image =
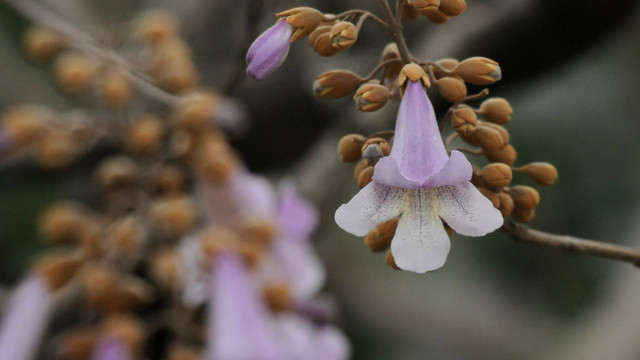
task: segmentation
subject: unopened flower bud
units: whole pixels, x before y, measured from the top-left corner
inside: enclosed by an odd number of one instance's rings
[[[512,166],[515,162],[517,157],[517,153],[515,149],[512,145],[507,145],[500,149],[495,150],[491,151],[485,151],[484,154],[489,161],[494,162],[499,162]]]
[[[274,311],[279,312],[283,311],[290,310],[293,303],[291,292],[289,288],[286,284],[274,284],[265,287],[263,291],[264,296],[267,303],[270,309]]]
[[[512,172],[511,167],[507,165],[502,163],[491,163],[484,167],[481,172],[481,176],[483,181],[483,185],[491,189],[499,189],[509,185],[512,179]]]
[[[440,93],[446,101],[453,103],[459,103],[463,101],[467,95],[467,90],[466,86],[463,81],[452,77],[443,77],[436,81],[437,86],[438,85]]]
[[[37,161],[41,166],[49,168],[58,168],[67,166],[75,159],[78,154],[78,145],[72,141],[69,133],[62,131],[51,131],[48,135],[42,138],[37,144]]]
[[[108,337],[116,339],[123,343],[131,353],[133,359],[137,359],[141,357],[142,348],[145,338],[145,329],[143,321],[133,315],[125,314],[112,314],[105,318],[100,325],[99,330],[101,332],[103,337]]]
[[[501,134],[501,133],[489,127],[480,126],[476,126],[475,130],[468,136],[462,137],[465,141],[472,145],[479,146],[486,152],[491,152],[502,148],[506,146],[507,144]]]
[[[332,27],[331,32],[331,39],[333,46],[339,49],[343,50],[348,49],[354,45],[357,39],[358,33],[358,29],[352,22],[344,22],[339,22]]]
[[[526,210],[533,209],[539,204],[540,200],[540,196],[537,190],[529,186],[522,185],[518,185],[510,188],[508,192],[513,199],[515,207]]]
[[[291,37],[290,41],[293,42],[303,37],[308,35],[317,28],[324,18],[324,15],[319,11],[313,8],[307,7],[298,7],[276,14],[277,17],[286,17],[286,22],[294,28],[295,30]]]
[[[517,207],[515,207],[512,212],[511,215],[516,221],[521,222],[530,222],[535,216],[535,209],[524,209]]]
[[[438,10],[442,12],[448,16],[453,16],[460,15],[466,8],[466,4],[465,0],[440,0],[440,5]]]
[[[191,90],[198,84],[198,74],[195,65],[191,59],[176,57],[172,57],[163,63],[162,70],[155,78],[157,85],[161,88],[172,94],[180,94]]]
[[[402,19],[404,19],[410,21],[416,19],[420,14],[412,5],[406,2],[404,2],[401,11]]]
[[[158,200],[152,204],[150,212],[151,221],[154,228],[166,237],[177,237],[185,235],[192,229],[196,222],[197,218],[197,209],[193,200],[185,196],[180,198],[174,198]]]
[[[102,97],[106,104],[115,107],[119,107],[129,102],[131,99],[133,91],[133,87],[129,78],[120,70],[114,68],[105,70],[101,77],[101,82],[99,85]]]
[[[432,23],[437,24],[441,24],[449,20],[449,16],[447,15],[443,12],[437,9],[428,9],[422,12],[422,14],[428,18]]]
[[[315,96],[321,97],[327,99],[335,99],[343,97],[356,90],[357,88],[364,81],[358,75],[350,71],[344,70],[334,70],[319,75],[317,80],[314,83],[313,92]]]
[[[440,4],[440,0],[411,0],[411,4],[413,8],[414,8],[419,12],[423,14],[429,11],[437,10],[439,8]]]
[[[372,166],[368,166],[359,173],[357,180],[358,185],[360,188],[364,188],[367,185],[372,181],[372,179],[374,171],[374,167]]]
[[[365,140],[364,136],[357,134],[349,134],[342,137],[339,142],[338,147],[338,152],[342,162],[353,162],[357,161],[361,159],[361,153]]]
[[[461,77],[465,81],[477,85],[489,85],[501,79],[501,70],[497,62],[484,57],[473,57],[464,60],[455,68],[454,72]]]
[[[239,234],[243,241],[248,243],[252,243],[266,249],[270,246],[278,231],[272,221],[263,219],[259,220],[255,220],[247,222],[241,224]]]
[[[90,328],[81,328],[79,329],[75,329],[71,331],[67,331],[62,335],[59,347],[59,352],[65,359],[74,360],[83,360],[90,359],[98,339],[98,337],[94,329]]]
[[[197,150],[194,162],[197,169],[203,177],[212,182],[219,183],[227,181],[231,175],[233,171],[237,166],[237,160],[228,148],[226,142],[214,139],[207,139],[207,141],[203,142]]]
[[[457,75],[451,73],[459,63],[458,59],[450,58],[444,58],[436,61],[435,64],[440,66],[430,66],[433,72],[435,77],[438,79],[445,77],[453,77]]]
[[[459,106],[453,111],[452,116],[451,124],[454,130],[460,135],[470,135],[476,128],[478,122],[477,117],[474,111],[470,107],[466,106]]]
[[[172,110],[171,118],[175,124],[197,134],[201,133],[206,130],[212,127],[213,123],[213,118],[218,108],[221,98],[220,94],[213,92],[194,92],[181,98]]]
[[[403,90],[408,80],[415,82],[417,81],[421,81],[423,86],[427,88],[431,86],[430,81],[424,69],[420,66],[414,63],[403,65],[400,74],[397,79],[397,85]]]
[[[395,235],[395,233],[399,220],[397,217],[378,225],[367,234],[364,240],[365,245],[372,251],[377,252],[383,251],[389,248],[391,241]]]
[[[178,344],[173,344],[168,351],[168,355],[166,360],[199,360],[203,358],[202,354],[203,353],[196,348]]]
[[[83,263],[82,259],[76,254],[71,253],[67,254],[53,254],[40,259],[33,267],[33,272],[41,276],[45,281],[52,292],[58,289],[67,283],[77,272]]]
[[[477,188],[486,198],[490,200],[495,209],[499,209],[500,205],[500,199],[498,196],[498,194],[484,187]]]
[[[357,110],[368,112],[375,111],[383,107],[391,96],[390,91],[386,87],[376,83],[366,83],[358,88],[354,97]]]
[[[145,237],[145,230],[139,218],[130,215],[117,220],[106,228],[104,232],[103,243],[109,250],[116,250],[119,255],[135,254],[143,245]]]
[[[111,189],[136,185],[141,175],[141,170],[134,160],[126,156],[115,156],[103,161],[97,169],[96,174],[97,179],[102,188],[107,189]]]
[[[2,127],[2,131],[7,133],[8,137],[17,148],[25,147],[36,143],[46,136],[50,129],[50,124],[55,118],[55,114],[48,109],[42,106],[30,104],[25,104],[10,109],[10,110],[1,116],[0,120]]]
[[[331,33],[332,26],[319,26],[310,36],[309,43],[312,47],[319,55],[327,57],[337,54],[341,50],[338,48],[333,46],[333,43]]]
[[[397,60],[392,62],[391,62],[385,67],[384,72],[382,78],[382,83],[386,86],[391,87],[393,86],[402,69],[403,65],[399,51],[397,45],[393,42],[386,45],[381,54],[380,63],[391,60]]]
[[[507,216],[511,214],[513,211],[514,207],[514,203],[512,198],[509,194],[502,192],[498,193],[497,194],[498,198],[500,202],[500,206],[499,209],[501,212],[503,216]]]
[[[94,81],[97,70],[99,65],[96,60],[84,54],[68,52],[57,58],[54,67],[56,77],[63,89],[71,93],[79,93],[87,89]]]
[[[52,29],[36,25],[28,28],[24,35],[23,42],[24,47],[27,54],[32,60],[40,62],[47,61],[51,59],[67,46],[67,40],[65,36]]]
[[[126,142],[128,146],[134,153],[145,154],[152,153],[159,149],[164,131],[163,121],[153,114],[147,114],[135,119],[127,130],[126,137]]]
[[[166,165],[161,168],[156,180],[154,178],[158,193],[159,192],[163,197],[176,197],[183,193],[185,185],[185,176],[182,170],[176,166]]]
[[[160,248],[150,255],[148,263],[148,272],[152,281],[158,285],[162,290],[168,292],[174,290],[179,283],[182,269],[182,260],[177,250],[173,248]]]
[[[353,177],[357,180],[361,172],[365,169],[370,166],[366,160],[363,159],[359,161],[354,168]]]
[[[558,173],[556,168],[552,164],[544,162],[535,162],[526,165],[516,170],[524,172],[527,176],[540,185],[545,186],[549,186],[553,184],[558,178]]]
[[[494,123],[488,122],[481,122],[478,126],[492,129],[498,132],[502,139],[502,143],[504,147],[510,143],[510,136],[507,130],[502,126]]]
[[[388,250],[386,254],[385,259],[386,264],[395,270],[400,270],[396,263],[392,253],[391,250]]]
[[[83,221],[87,215],[88,210],[78,203],[66,201],[50,205],[40,217],[39,226],[42,233],[45,238],[52,243],[56,243],[72,241],[76,241],[83,225]]]
[[[135,32],[138,37],[144,41],[155,43],[177,35],[179,28],[178,19],[171,13],[161,10],[150,10],[143,13],[135,19]]]
[[[493,123],[500,124],[505,124],[509,122],[513,110],[509,103],[506,99],[499,97],[495,97],[486,100],[482,102],[479,109],[479,113],[483,115],[485,119]]]
[[[367,161],[371,165],[375,165],[381,157],[389,155],[391,148],[387,141],[379,137],[375,137],[367,140],[362,148],[362,158]]]

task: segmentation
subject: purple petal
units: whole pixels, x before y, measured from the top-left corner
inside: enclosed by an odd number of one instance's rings
[[[476,187],[469,182],[451,186],[444,186],[432,190],[436,192],[437,205],[435,204],[440,217],[459,234],[470,236],[482,236],[497,229],[502,225],[504,220],[499,210],[495,209],[490,201],[478,191]]]
[[[122,342],[118,339],[110,337],[102,339],[94,351],[92,356],[92,360],[131,360],[130,354],[128,350]]]
[[[400,214],[402,204],[402,200],[405,189],[398,187],[384,185],[373,181],[362,189],[346,204],[341,205],[337,210],[335,214],[335,220],[339,227],[357,236],[364,236],[374,227]]]
[[[314,251],[309,242],[292,241],[285,238],[278,238],[274,242],[268,257],[263,260],[260,275],[265,283],[285,283],[291,291],[292,297],[296,300],[300,300],[309,299],[317,293],[323,285],[325,278],[325,271],[323,266]]]
[[[208,315],[208,350],[207,360],[277,360],[286,359],[274,333],[272,320],[261,295],[252,285],[244,265],[237,256],[230,254],[224,254],[215,258],[212,268],[211,277],[211,296]]]
[[[434,189],[413,189],[408,192],[405,206],[393,239],[391,243],[391,251],[394,257],[396,265],[402,269],[419,273],[435,270],[444,265],[450,248],[450,241],[433,203]]]
[[[305,318],[284,313],[278,316],[277,323],[281,334],[286,340],[289,357],[285,359],[324,360],[347,360],[350,354],[350,345],[343,334],[337,329],[331,326],[316,326]]]
[[[373,180],[388,185],[409,188],[426,188],[444,185],[457,184],[470,179],[472,172],[471,165],[460,152],[453,152],[451,158],[447,154],[438,127],[434,110],[420,82],[409,81],[398,112],[393,147],[390,156],[380,159],[376,165]]]
[[[281,231],[289,238],[301,241],[307,240],[318,224],[318,214],[316,208],[309,202],[306,199],[302,198],[293,184],[284,182],[279,187],[278,215]]]
[[[247,74],[257,80],[261,80],[277,69],[285,59],[289,51],[292,28],[285,20],[279,20],[276,24],[271,27],[261,34],[253,43],[249,49],[246,58],[248,65]]]
[[[3,312],[3,317],[0,326],[0,359],[23,360],[32,360],[38,348],[48,321],[51,302],[51,296],[47,285],[41,277],[32,275],[20,284],[16,289]]]

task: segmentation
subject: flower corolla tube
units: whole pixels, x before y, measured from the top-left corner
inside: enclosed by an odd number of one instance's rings
[[[248,65],[247,70],[248,75],[257,80],[262,80],[278,68],[284,61],[288,55],[293,28],[286,20],[282,19],[261,34],[252,44],[248,51],[246,59]]]

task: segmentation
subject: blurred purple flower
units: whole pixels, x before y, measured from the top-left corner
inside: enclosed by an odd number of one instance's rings
[[[0,359],[15,360],[32,360],[38,348],[40,341],[48,322],[51,303],[51,295],[48,286],[42,277],[35,275],[31,275],[18,286],[3,311],[3,316],[0,325]]]
[[[283,19],[277,21],[274,25],[261,34],[253,43],[248,51],[246,59],[248,65],[247,74],[257,80],[262,80],[278,68],[285,59],[289,51],[291,36],[294,28]]]
[[[345,230],[357,236],[364,236],[377,225],[398,216],[402,216],[391,244],[391,251],[398,267],[405,270],[422,273],[440,268],[444,263],[450,248],[450,240],[443,226],[442,219],[458,233],[470,236],[481,236],[497,229],[503,222],[502,214],[469,182],[472,175],[471,165],[461,153],[454,150],[448,156],[441,137],[433,108],[420,82],[409,81],[399,109],[393,147],[390,155],[379,160],[375,167],[373,181],[366,186],[347,203],[342,205],[335,213],[336,223]]]
[[[210,280],[210,302],[208,312],[208,329],[207,360],[280,360],[287,359],[275,334],[269,312],[259,292],[252,286],[249,276],[241,259],[232,254],[222,254],[214,259]]]
[[[111,337],[106,337],[101,340],[94,351],[92,356],[92,360],[132,360],[131,356],[128,350],[122,342],[118,339]]]

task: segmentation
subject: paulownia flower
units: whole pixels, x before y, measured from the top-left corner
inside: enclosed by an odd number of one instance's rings
[[[29,360],[33,358],[39,347],[40,341],[48,322],[52,299],[51,292],[44,278],[37,275],[31,275],[18,286],[5,308],[2,320],[0,324],[0,359],[23,360]]]
[[[114,338],[110,337],[106,337],[100,341],[93,352],[92,356],[92,360],[131,360],[132,358],[128,350],[121,340]]]
[[[289,52],[290,42],[293,30],[292,26],[282,19],[264,32],[254,41],[248,51],[246,59],[248,65],[247,74],[257,80],[262,80],[278,68],[284,61]]]
[[[391,243],[391,251],[397,266],[405,270],[421,273],[441,268],[450,249],[450,241],[443,224],[443,220],[458,233],[469,236],[482,236],[502,226],[503,219],[500,213],[469,181],[472,175],[471,165],[462,153],[454,150],[448,155],[443,143],[436,120],[435,113],[420,81],[409,81],[399,109],[393,147],[389,156],[379,160],[375,167],[373,180],[349,201],[336,211],[335,220],[340,227],[356,236],[363,236],[377,225],[398,216],[400,220],[394,237]]]

